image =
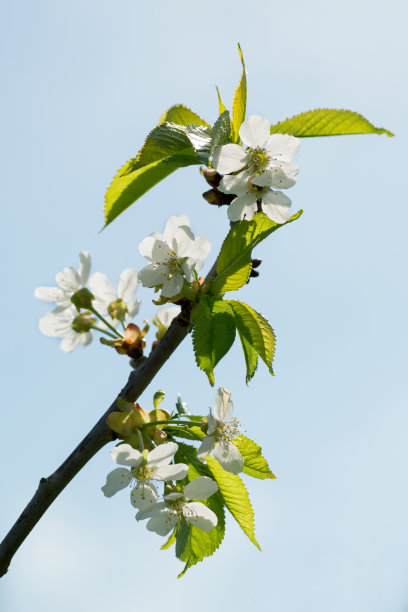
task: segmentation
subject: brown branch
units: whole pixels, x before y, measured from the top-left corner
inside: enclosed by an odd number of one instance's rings
[[[41,478],[37,491],[18,519],[0,545],[0,577],[5,574],[14,555],[20,546],[55,499],[73,478],[92,457],[106,444],[116,438],[116,434],[109,428],[106,422],[107,415],[117,409],[116,398],[106,412],[76,448],[54,473],[46,478]],[[132,371],[126,384],[118,396],[133,402],[140,396],[169,357],[175,350],[188,333],[189,319],[189,312],[182,311],[179,316],[175,319],[157,346],[136,370]]]

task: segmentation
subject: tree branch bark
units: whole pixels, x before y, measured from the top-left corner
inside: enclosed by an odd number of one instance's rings
[[[116,399],[86,436],[55,472],[48,477],[41,479],[37,490],[33,497],[0,545],[0,577],[6,573],[13,557],[20,546],[55,499],[73,478],[92,457],[105,445],[116,438],[116,434],[107,426],[106,419],[109,413],[117,410]],[[189,313],[182,311],[178,317],[174,320],[164,336],[156,347],[137,369],[131,372],[126,384],[118,396],[134,403],[188,333],[188,329],[190,318]]]

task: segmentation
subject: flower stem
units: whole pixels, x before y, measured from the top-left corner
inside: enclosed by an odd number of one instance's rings
[[[169,424],[187,425],[189,427],[196,426],[200,426],[197,422],[191,421],[181,421],[177,419],[168,419],[170,420],[165,420],[153,421],[146,423],[140,426],[140,430],[154,425]]]
[[[145,438],[152,446],[154,449],[157,446],[149,436],[144,432],[142,432],[142,434]]]
[[[94,329],[100,332],[105,334],[110,337],[116,340],[117,338],[117,336],[115,336],[111,333],[106,330],[103,329],[95,325],[91,328]]]
[[[89,309],[115,334],[115,337],[123,338],[123,335],[119,332],[94,308],[92,307]]]

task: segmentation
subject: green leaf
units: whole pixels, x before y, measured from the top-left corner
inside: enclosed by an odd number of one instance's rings
[[[189,124],[186,129],[186,134],[190,141],[199,159],[200,163],[207,164],[210,155],[212,143],[212,133],[211,128]]]
[[[207,456],[207,465],[213,477],[217,483],[224,502],[226,506],[240,526],[244,532],[258,549],[261,549],[255,537],[254,524],[254,514],[246,488],[239,476],[230,473],[223,469],[215,458]]]
[[[217,276],[211,283],[208,289],[208,293],[214,295],[218,295],[228,291],[236,290],[242,287],[248,280],[251,271],[252,263],[251,255],[253,248],[268,236],[279,228],[288,224],[299,218],[303,211],[299,211],[289,219],[286,223],[278,224],[270,220],[265,213],[256,213],[251,221],[247,221],[243,220],[232,227],[224,241],[219,255],[217,261]]]
[[[234,313],[236,326],[240,336],[244,338],[251,347],[266,364],[271,374],[273,375],[272,363],[275,349],[275,336],[273,330],[265,318],[251,307],[241,302],[233,300],[228,300],[227,302]],[[251,377],[251,373],[247,371],[247,382]]]
[[[245,436],[240,435],[238,439],[234,441],[234,442],[244,459],[244,473],[255,478],[262,479],[275,479],[276,477],[270,469],[266,459],[262,456],[262,448],[253,441]]]
[[[221,494],[217,492],[207,499],[199,501],[208,507],[217,515],[218,523],[216,527],[209,532],[204,532],[196,527],[187,524],[185,520],[182,521],[181,528],[177,534],[176,549],[176,556],[186,564],[183,570],[178,577],[182,577],[189,568],[205,558],[212,555],[219,547],[223,539],[225,532],[225,516],[223,499]],[[185,463],[189,466],[189,470],[187,478],[190,482],[201,475],[211,476],[207,467],[199,462],[196,458],[196,453],[195,449],[184,444],[179,444],[179,449],[175,458],[176,462],[180,461]]]
[[[241,48],[238,43],[238,50],[243,69],[243,70],[239,84],[234,92],[232,108],[232,125],[234,142],[238,143],[240,142],[239,129],[245,118],[247,95],[247,85],[245,65]]]
[[[178,168],[201,163],[186,133],[186,128],[175,124],[163,124],[153,129],[147,138],[137,157],[126,163],[117,173],[107,191],[105,197],[105,220],[106,226],[127,208],[151,188]]]
[[[166,542],[166,543],[161,546],[161,550],[164,550],[170,548],[176,541],[177,527],[175,527],[173,531]]]
[[[166,426],[166,432],[174,437],[187,439],[192,440],[201,440],[205,435],[201,428],[197,426],[189,427],[181,428],[183,427],[176,427]]]
[[[169,122],[174,123],[180,125],[188,126],[190,124],[200,125],[210,127],[210,126],[207,122],[194,112],[185,106],[181,104],[177,104],[168,109],[160,118],[158,123],[159,125],[165,122]]]
[[[227,109],[226,108],[221,99],[220,93],[218,87],[216,87],[218,99],[219,115],[223,114]]]
[[[246,338],[242,334],[239,328],[238,332],[242,347],[244,355],[246,366],[246,383],[247,385],[254,375],[257,369],[258,363],[258,355]]]
[[[270,129],[271,133],[283,133],[301,137],[309,137],[360,134],[374,133],[379,134],[386,134],[391,137],[395,134],[383,128],[376,128],[366,119],[361,114],[348,110],[326,109],[316,109],[299,114],[274,125]]]
[[[213,372],[214,368],[220,360],[228,351],[234,342],[235,336],[235,324],[234,317],[227,303],[222,300],[216,300],[203,296],[198,304],[192,312],[191,316],[194,324],[193,335],[193,344],[197,364],[207,375],[211,386],[214,386],[214,376]]]
[[[218,118],[214,125],[212,129],[212,136],[210,150],[212,154],[212,152],[216,146],[222,146],[230,141],[231,128],[231,124],[229,111],[225,110]]]

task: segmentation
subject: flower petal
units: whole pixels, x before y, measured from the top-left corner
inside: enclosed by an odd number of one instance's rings
[[[123,465],[131,467],[137,467],[141,464],[143,459],[142,455],[139,451],[128,444],[120,444],[112,449],[110,454],[111,454],[113,460],[120,465]]]
[[[133,299],[137,288],[139,283],[137,270],[130,268],[126,268],[128,269],[123,270],[120,276],[118,287],[118,297],[126,302],[128,302]]]
[[[135,517],[137,521],[144,520],[147,518],[151,518],[153,514],[157,513],[164,509],[165,508],[167,508],[167,504],[164,502],[158,502],[152,507],[147,510],[143,511],[139,511],[135,516]]]
[[[85,286],[87,284],[91,266],[91,257],[90,253],[82,250],[79,254],[80,264],[79,263],[78,273],[82,286]]]
[[[128,312],[126,318],[132,319],[130,318],[132,318],[139,312],[141,301],[140,299],[134,298],[135,299],[128,300],[127,303]]]
[[[47,313],[44,317],[40,318],[39,323],[39,328],[41,332],[45,335],[52,337],[62,337],[66,335],[71,329],[71,325],[74,317],[70,315],[68,309],[59,313],[51,312]]]
[[[209,497],[213,494],[218,490],[218,486],[216,482],[210,478],[206,476],[201,476],[188,483],[184,489],[184,497],[187,499],[205,499]]]
[[[220,386],[217,390],[214,402],[214,416],[218,421],[225,422],[229,420],[233,411],[233,403],[231,399],[231,392]]]
[[[146,526],[149,531],[153,531],[159,535],[165,536],[174,528],[177,523],[177,514],[168,508],[161,510],[156,511],[157,503],[153,510],[152,516],[149,520]]]
[[[241,125],[239,132],[240,137],[245,144],[251,148],[262,147],[264,146],[268,139],[270,134],[270,124],[268,120],[258,115],[252,115],[247,117]]]
[[[108,278],[106,274],[101,273],[97,272],[92,275],[89,282],[89,286],[92,293],[98,301],[106,304],[106,308],[112,302],[116,300],[116,289],[114,285]],[[106,311],[104,309],[104,314]]]
[[[107,497],[111,497],[119,491],[127,487],[132,479],[132,475],[130,471],[123,468],[117,468],[107,474],[106,480],[106,484],[102,488],[103,493]]]
[[[81,279],[78,273],[75,269],[71,267],[67,267],[57,274],[55,278],[57,283],[61,288],[65,292],[71,297],[71,295],[81,288]]]
[[[202,503],[198,502],[190,502],[183,507],[183,514],[187,522],[206,532],[210,531],[217,526],[218,519],[215,513]]]
[[[252,193],[247,195],[239,196],[229,205],[228,210],[228,218],[232,221],[238,221],[244,219],[250,221],[253,217],[257,209],[257,200],[256,196]]]
[[[217,443],[214,449],[214,456],[223,468],[230,473],[237,474],[243,470],[244,460],[241,454],[235,445],[231,442],[227,442],[223,441]]]
[[[291,200],[284,194],[278,191],[271,190],[265,194],[262,199],[262,208],[266,215],[273,221],[277,223],[284,223],[290,218],[290,212]]]
[[[215,147],[213,155],[213,166],[220,174],[226,174],[238,171],[246,165],[247,161],[247,155],[239,145],[231,143],[224,145]]]
[[[152,479],[161,481],[180,480],[186,477],[189,469],[187,465],[182,463],[178,463],[160,467],[156,470]]]
[[[68,353],[72,352],[80,343],[80,337],[82,335],[72,330],[65,335],[60,344],[60,349],[65,352]]]
[[[200,462],[205,463],[205,460],[208,455],[212,450],[214,446],[215,438],[214,436],[210,435],[204,437],[200,446],[197,450],[196,454],[197,458]]]
[[[139,245],[139,251],[142,255],[148,259],[152,260],[152,256],[153,248],[157,240],[163,240],[162,235],[157,232],[153,232],[142,241]]]
[[[84,347],[88,345],[92,342],[93,336],[91,331],[87,331],[89,332],[83,332],[79,334],[80,343],[84,346]]]
[[[237,175],[228,175],[224,176],[219,185],[218,190],[225,194],[229,194],[244,195],[249,191],[249,187],[247,181],[250,175],[246,172],[243,172]]]
[[[296,137],[286,134],[271,134],[267,141],[266,148],[269,154],[276,159],[290,162],[300,147],[300,139]]]
[[[176,318],[181,311],[181,308],[178,306],[170,306],[169,304],[165,304],[159,308],[156,315],[156,320],[164,326],[167,327],[170,325],[174,318]]]
[[[158,492],[155,486],[151,483],[144,481],[138,481],[137,485],[132,490],[130,496],[132,505],[137,508],[142,512],[147,511],[155,504],[158,498]]]
[[[174,274],[171,278],[167,278],[163,281],[162,290],[162,295],[165,297],[173,297],[181,292],[182,288],[183,288],[184,280],[181,274]]]
[[[264,173],[257,175],[252,179],[252,183],[259,186],[264,186],[277,187],[283,189],[292,187],[296,182],[296,176],[298,172],[298,167],[288,162],[279,162],[270,166]]]
[[[178,216],[173,216],[168,219],[165,229],[163,233],[163,237],[164,241],[168,244],[170,248],[173,248],[173,239],[174,235],[178,229],[182,226],[184,226],[188,229],[190,229],[190,221],[186,215],[180,215]]]
[[[158,468],[163,466],[167,466],[172,460],[178,449],[178,445],[173,442],[167,442],[167,443],[160,445],[155,448],[148,454],[147,463],[147,468]]]
[[[149,264],[139,271],[139,279],[144,287],[153,287],[157,285],[161,285],[164,281],[168,273],[168,269],[164,266],[157,266],[154,264]]]
[[[65,295],[62,289],[58,287],[37,287],[34,292],[34,295],[36,298],[46,302],[53,302],[58,303],[65,300]]]

